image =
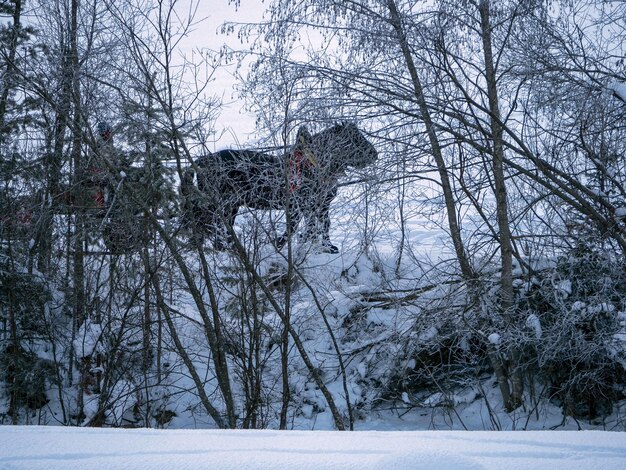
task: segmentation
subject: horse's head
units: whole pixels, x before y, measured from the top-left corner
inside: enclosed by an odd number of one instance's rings
[[[294,155],[298,153],[307,159],[310,165],[314,167],[320,166],[318,160],[311,148],[313,141],[313,137],[308,130],[306,126],[302,125],[298,130],[296,138],[296,142],[292,151]]]
[[[354,123],[338,124],[315,135],[311,136],[306,129],[298,131],[299,138],[303,141],[308,141],[308,145],[311,150],[319,159],[338,171],[342,171],[349,167],[360,169],[372,164],[377,160],[378,154],[373,145],[368,141]]]

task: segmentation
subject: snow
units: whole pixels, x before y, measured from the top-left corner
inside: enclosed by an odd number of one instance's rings
[[[501,336],[497,333],[492,333],[488,336],[488,340],[491,344],[498,345],[499,345],[501,340]]]
[[[541,323],[539,319],[535,314],[530,314],[527,318],[525,323],[527,327],[532,329],[534,331],[536,339],[540,339],[542,336],[542,330]]]
[[[601,431],[564,432],[560,431],[496,432],[422,431],[394,432],[280,431],[158,430],[138,429],[134,430],[27,426],[1,426],[0,431],[0,469],[85,469],[98,468],[131,470],[136,469],[274,469],[322,470],[329,469],[383,469],[387,470],[520,468],[531,469],[559,468],[580,469],[601,468],[605,470],[626,468],[626,434]]]
[[[572,292],[572,284],[571,280],[567,279],[569,280],[564,280],[559,282],[556,287],[556,290],[561,292],[561,293],[566,299]]]
[[[77,333],[76,338],[74,341],[74,348],[78,357],[82,358],[90,356],[96,352],[100,344],[100,339],[103,333],[102,330],[102,326],[103,325],[85,322],[81,327]]]
[[[613,91],[617,97],[619,97],[622,101],[626,102],[626,84],[624,83],[619,82],[615,81],[610,86],[610,87]]]

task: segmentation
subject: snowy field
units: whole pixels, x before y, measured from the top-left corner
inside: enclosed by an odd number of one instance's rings
[[[0,469],[108,469],[178,469],[231,469],[235,470],[256,469],[322,470],[357,469],[413,470],[418,469],[550,469],[565,468],[569,470],[598,468],[604,470],[626,468],[626,434],[597,431],[565,432],[466,432],[444,431],[396,432],[271,431],[155,430],[87,429],[81,428],[2,426],[0,430]]]

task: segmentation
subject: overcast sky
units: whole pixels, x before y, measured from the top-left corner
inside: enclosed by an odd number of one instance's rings
[[[240,6],[236,8],[233,1],[225,0],[192,0],[198,3],[197,19],[202,21],[194,28],[193,33],[182,43],[185,53],[188,54],[195,49],[203,49],[218,50],[225,44],[237,50],[247,47],[236,35],[224,35],[219,31],[222,24],[226,22],[236,22],[240,23],[257,22],[261,20],[267,3],[260,0],[241,0]],[[231,146],[243,146],[254,139],[254,117],[243,110],[243,103],[237,96],[234,88],[236,81],[233,75],[235,68],[232,63],[230,66],[222,66],[218,69],[211,87],[213,94],[221,98],[224,104],[216,124],[216,129],[221,138],[216,142],[213,150]],[[185,5],[189,4],[188,0],[184,0]]]

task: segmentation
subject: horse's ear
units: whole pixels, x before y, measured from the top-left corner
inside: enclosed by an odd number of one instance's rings
[[[306,126],[302,125],[298,130],[296,138],[296,146],[297,146],[301,145],[306,147],[307,146],[312,142],[312,136]]]

